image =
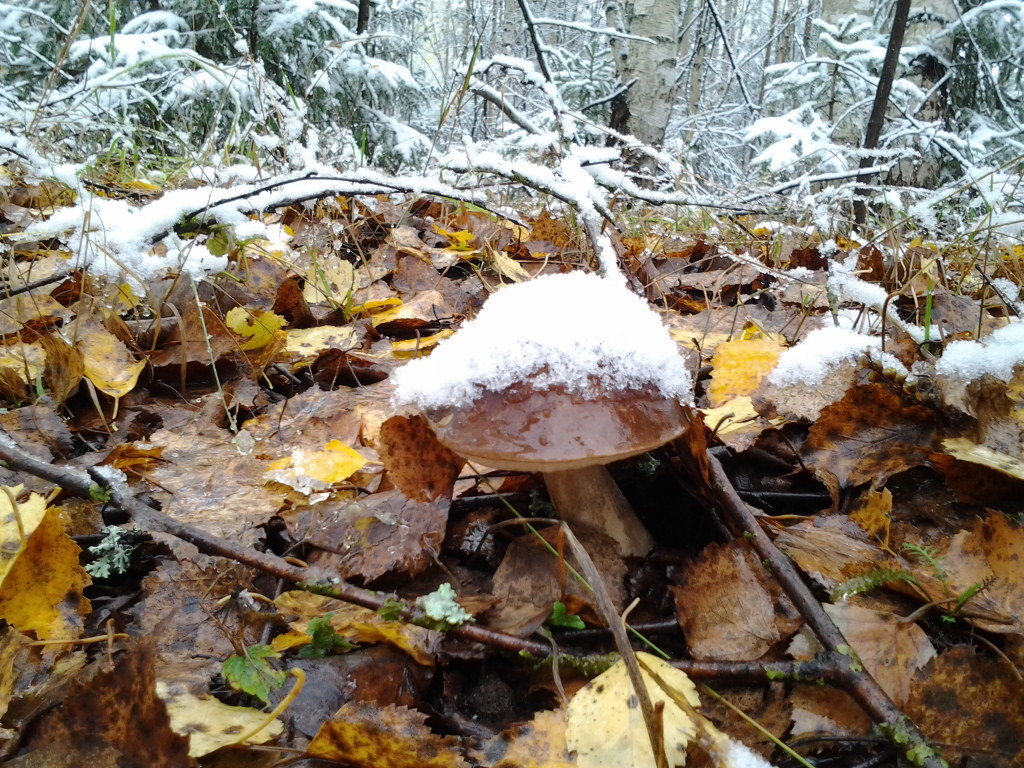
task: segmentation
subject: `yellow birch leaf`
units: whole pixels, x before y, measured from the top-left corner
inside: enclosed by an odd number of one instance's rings
[[[423,356],[423,352],[436,346],[440,341],[453,335],[455,332],[449,329],[444,329],[435,334],[428,336],[419,338],[402,340],[392,342],[392,352],[394,356],[399,359],[405,359]]]
[[[783,349],[778,341],[763,336],[758,338],[742,338],[724,342],[718,345],[712,360],[713,371],[708,393],[709,400],[712,407],[717,407],[738,396],[751,395],[758,387],[765,376],[774,368]]]
[[[18,379],[32,386],[37,380],[41,380],[46,362],[46,354],[41,344],[27,344],[23,342],[18,342],[0,349],[0,370],[10,370]]]
[[[318,261],[309,268],[303,290],[303,295],[308,303],[325,303],[344,304],[356,287],[356,275],[355,268],[352,263],[341,259],[333,259],[329,261]]]
[[[350,310],[350,314],[354,316],[359,315],[374,317],[380,314],[391,310],[402,305],[402,300],[396,297],[386,299],[370,301],[354,306]]]
[[[307,493],[313,490],[323,490],[347,479],[366,464],[367,459],[353,449],[337,440],[331,440],[321,450],[309,451],[299,448],[293,450],[292,455],[272,462],[268,465],[268,469],[264,474],[265,479],[281,483]]]
[[[571,751],[575,751],[578,768],[653,768],[656,764],[648,733],[624,663],[620,661],[575,694],[567,708],[566,744]],[[653,670],[663,684],[667,685],[694,708],[700,705],[694,684],[685,674],[650,654],[636,653],[643,665],[641,673],[653,706],[663,705],[661,720],[665,751],[669,765],[685,765],[688,747],[698,734],[698,725],[690,714],[679,706],[667,695],[659,684],[643,667]]]
[[[348,640],[358,643],[388,643],[403,651],[419,664],[428,667],[434,666],[435,654],[439,640],[438,633],[403,622],[387,621],[374,611],[338,600],[301,591],[289,591],[279,596],[274,601],[283,612],[298,615],[298,619],[289,624],[293,631],[277,637],[271,644],[274,649],[280,651],[301,644],[299,634],[308,642],[310,636],[305,633],[312,618],[330,615],[329,624],[336,634]]]
[[[146,364],[145,360],[135,360],[126,346],[110,332],[97,323],[89,323],[79,328],[75,341],[84,363],[84,374],[97,389],[115,398],[122,397],[134,388],[140,375]]]
[[[283,328],[288,323],[285,318],[271,311],[252,313],[242,307],[234,307],[225,315],[225,323],[230,330],[250,339],[241,345],[242,351],[248,351],[263,348],[274,339],[275,333]]]
[[[335,326],[321,326],[321,327],[301,329],[289,329],[286,334],[285,352],[300,355],[304,357],[311,357],[326,349],[332,348],[346,351],[358,346],[355,336],[355,330],[350,326],[341,327]]]
[[[163,681],[156,681],[156,694],[166,705],[171,727],[176,733],[189,736],[189,757],[199,758],[236,742],[239,736],[253,730],[266,720],[267,714],[253,708],[227,705],[210,695],[195,696]],[[277,738],[283,731],[283,724],[277,718],[244,742],[250,744],[262,744]]]
[[[44,497],[33,493],[26,502],[13,505],[7,493],[0,493],[0,617],[20,631],[34,633],[40,639],[73,639],[79,636],[83,618],[90,610],[89,601],[83,597],[82,590],[92,582],[79,563],[80,548],[67,536],[59,508],[46,506]],[[10,490],[16,497],[20,486]]]
[[[450,231],[444,229],[435,224],[433,226],[434,231],[447,239],[449,244],[448,248],[453,251],[460,252],[464,252],[472,250],[472,242],[476,237],[474,233],[466,230]]]

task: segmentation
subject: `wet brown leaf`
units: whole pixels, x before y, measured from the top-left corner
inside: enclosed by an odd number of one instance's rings
[[[929,448],[935,442],[940,421],[935,411],[902,395],[890,381],[864,384],[852,387],[843,399],[824,408],[807,436],[805,462],[833,472],[844,486],[870,482],[876,487],[883,485],[887,478],[914,466],[927,463]]]
[[[487,740],[479,750],[474,751],[473,758],[488,768],[571,768],[577,763],[567,750],[565,738],[566,723],[564,710],[540,711],[528,722],[514,726]]]
[[[795,632],[800,624],[791,605],[783,609],[778,602],[783,599],[770,584],[770,579],[756,556],[745,542],[735,540],[725,545],[711,544],[681,572],[679,586],[673,587],[679,623],[685,634],[689,650],[695,658],[705,660],[739,661],[759,659],[777,642]]]
[[[29,746],[30,756],[23,766],[89,766],[97,768],[187,768],[195,765],[188,755],[188,738],[172,732],[166,706],[157,695],[154,668],[155,654],[152,647],[144,643],[117,659],[111,671],[98,673],[73,685],[66,699],[38,723]]]
[[[947,747],[940,750],[948,760],[969,755],[969,764],[978,768],[1000,768],[1024,765],[1024,686],[1004,660],[986,658],[966,647],[954,647],[942,653],[928,665],[912,687],[905,712],[931,740],[961,746],[963,750]]]
[[[451,497],[453,486],[465,462],[437,439],[424,417],[418,415],[413,417],[393,416],[381,425],[378,442],[378,449],[386,471],[392,482],[411,499],[424,502]]]
[[[321,564],[337,568],[345,578],[357,577],[369,583],[390,572],[416,576],[432,565],[444,537],[449,505],[447,500],[421,503],[409,500],[397,490],[374,494],[358,501],[346,502],[331,501],[287,511],[281,514],[292,538],[323,550],[331,556],[314,559]]]

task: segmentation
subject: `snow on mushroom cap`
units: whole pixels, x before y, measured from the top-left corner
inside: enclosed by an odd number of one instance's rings
[[[471,402],[487,391],[502,391],[527,377],[538,390],[561,384],[568,392],[583,392],[596,381],[601,386],[623,391],[652,385],[668,396],[691,402],[692,379],[674,343],[660,319],[641,298],[629,291],[621,281],[609,280],[583,272],[549,275],[503,288],[489,298],[475,319],[465,324],[455,335],[440,344],[430,356],[414,360],[395,373],[397,403],[427,410]]]

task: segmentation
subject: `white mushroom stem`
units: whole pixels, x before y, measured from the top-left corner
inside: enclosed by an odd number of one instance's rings
[[[653,539],[603,465],[594,465],[587,467],[562,471],[544,472],[543,476],[552,502],[560,517],[571,526],[585,526],[598,530],[615,540],[622,556],[644,556],[654,547]]]

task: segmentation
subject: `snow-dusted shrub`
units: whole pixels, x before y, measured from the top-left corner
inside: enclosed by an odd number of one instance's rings
[[[226,0],[196,3],[185,0],[165,0],[156,11],[140,0],[101,5],[55,0],[29,0],[0,7],[0,57],[11,73],[0,94],[9,116],[4,127],[13,132],[28,131],[80,158],[83,152],[183,157],[204,162],[251,156],[281,167],[304,165],[319,155],[337,161],[372,158],[394,163],[413,160],[428,144],[409,117],[419,111],[420,88],[402,60],[411,44],[387,33],[391,3],[378,3],[372,34],[355,34],[357,5],[343,0]]]

